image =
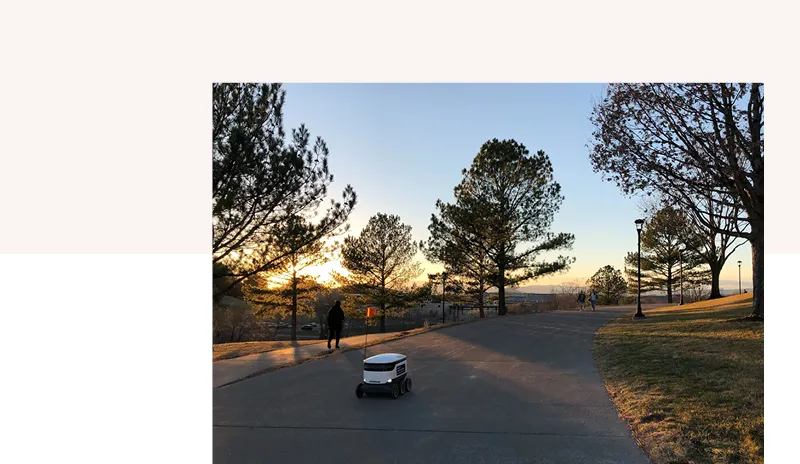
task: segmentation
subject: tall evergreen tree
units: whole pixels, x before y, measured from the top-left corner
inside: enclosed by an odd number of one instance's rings
[[[314,276],[302,275],[286,279],[276,279],[265,274],[257,274],[246,280],[244,286],[246,290],[247,302],[256,309],[255,317],[283,317],[288,315],[291,319],[291,340],[297,340],[296,328],[298,315],[314,315],[315,294],[323,287],[316,280]]]
[[[286,257],[276,263],[271,273],[260,272],[259,277],[248,279],[245,287],[248,293],[248,301],[255,305],[263,307],[288,306],[291,322],[291,340],[297,340],[297,316],[301,301],[307,307],[309,302],[322,287],[311,277],[302,275],[303,271],[310,267],[325,263],[334,251],[336,244],[326,245],[322,239],[312,240],[316,227],[300,215],[293,215],[277,228],[281,236],[281,241],[275,244],[276,253]]]
[[[673,303],[673,292],[679,282],[681,275],[686,283],[698,284],[710,282],[708,269],[699,269],[704,266],[704,259],[694,251],[698,247],[697,238],[685,213],[670,207],[664,207],[651,216],[645,224],[641,233],[641,270],[642,274],[641,285],[642,291],[666,291],[668,303]],[[635,293],[638,287],[638,258],[636,252],[626,254],[625,263],[625,273],[628,279],[629,287]]]
[[[291,141],[287,143],[283,125],[283,108],[285,93],[280,84],[213,84],[212,164],[213,168],[212,203],[213,230],[212,253],[215,270],[225,270],[224,276],[215,272],[214,298],[218,298],[246,279],[258,273],[275,271],[292,250],[284,245],[281,225],[296,215],[309,216],[317,212],[334,178],[328,168],[328,148],[320,137],[313,142],[308,131],[304,126],[292,131]],[[331,204],[298,246],[302,247],[325,238],[341,227],[346,221],[356,202],[355,192],[348,184],[342,193],[342,201],[331,200]]]
[[[563,200],[560,185],[554,181],[552,165],[547,155],[541,150],[531,155],[524,145],[512,140],[493,139],[483,145],[469,169],[463,171],[464,178],[454,190],[455,204],[441,204],[440,215],[454,227],[449,230],[460,238],[478,256],[485,256],[491,264],[493,274],[491,284],[499,289],[499,315],[506,314],[505,289],[539,277],[567,270],[574,259],[560,256],[551,261],[536,261],[542,253],[563,249],[571,249],[575,236],[566,233],[554,234],[549,231],[552,221]],[[532,246],[524,248],[529,242]]]
[[[430,236],[426,243],[419,244],[427,259],[432,262],[442,264],[445,268],[445,273],[453,284],[453,288],[465,296],[473,300],[479,306],[479,314],[481,318],[485,317],[484,306],[485,292],[493,286],[492,282],[498,279],[496,268],[483,248],[475,244],[476,238],[469,232],[469,228],[465,228],[455,222],[462,216],[452,215],[453,209],[437,199],[436,206],[439,214],[432,214],[429,228]],[[441,273],[433,280],[437,282],[441,281]]]
[[[403,310],[430,291],[425,286],[418,287],[411,284],[412,280],[422,273],[422,265],[414,259],[418,251],[418,244],[411,239],[411,226],[402,223],[399,216],[379,213],[370,219],[358,237],[350,236],[345,238],[341,252],[341,264],[350,275],[334,274],[334,277],[346,292],[360,294],[380,308],[380,332],[386,332],[386,316],[393,310]]]
[[[598,299],[598,303],[603,305],[618,304],[621,298],[626,292],[627,286],[621,271],[616,269],[609,265],[606,265],[598,270],[586,283],[596,292]]]

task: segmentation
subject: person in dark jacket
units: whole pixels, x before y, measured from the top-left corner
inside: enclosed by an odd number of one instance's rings
[[[338,350],[341,333],[343,320],[346,318],[341,307],[340,301],[336,301],[333,307],[328,312],[327,320],[329,336],[328,341],[328,349],[331,349],[331,342],[335,333],[336,344],[335,346]]]
[[[586,299],[586,296],[582,289],[577,298],[580,307],[580,311],[583,311]]]

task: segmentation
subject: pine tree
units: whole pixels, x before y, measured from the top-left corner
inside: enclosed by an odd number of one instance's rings
[[[280,84],[213,84],[212,170],[213,174],[212,197],[213,238],[212,253],[215,271],[225,269],[225,274],[215,273],[214,298],[218,299],[246,279],[259,273],[274,273],[293,249],[283,244],[282,225],[294,215],[310,217],[317,212],[334,178],[328,168],[328,149],[321,137],[312,142],[309,131],[303,126],[292,131],[291,141],[287,143],[283,125],[283,108],[285,93]],[[305,246],[333,234],[344,225],[356,202],[355,192],[348,184],[343,191],[341,201],[331,200],[331,204],[298,246]]]
[[[664,207],[655,213],[645,224],[641,233],[641,288],[643,292],[652,291],[666,291],[668,303],[673,303],[673,293],[678,284],[681,276],[686,284],[696,285],[710,282],[710,274],[705,265],[703,257],[696,252],[698,236],[692,231],[690,222],[684,213],[671,207]],[[627,253],[625,260],[625,273],[632,293],[636,293],[638,286],[638,258],[636,252]]]
[[[334,278],[346,292],[360,294],[373,304],[379,306],[380,332],[386,332],[386,317],[393,311],[404,309],[429,292],[428,288],[411,285],[411,281],[422,273],[422,265],[414,260],[418,250],[418,244],[411,239],[411,226],[402,223],[399,216],[379,213],[369,219],[366,226],[357,237],[349,236],[345,238],[341,252],[341,264],[350,275],[334,274]]]
[[[604,305],[619,304],[620,299],[626,292],[627,286],[621,272],[608,264],[598,270],[591,278],[587,280],[587,285],[596,292],[598,299],[598,303]]]
[[[560,256],[551,261],[536,261],[541,253],[571,248],[575,236],[566,233],[554,234],[550,232],[550,225],[563,200],[560,185],[554,181],[552,165],[547,155],[541,150],[531,155],[524,145],[512,140],[493,139],[482,146],[469,169],[463,171],[464,178],[454,190],[455,203],[440,205],[441,218],[453,235],[459,239],[453,243],[468,244],[462,251],[487,259],[491,264],[488,274],[491,278],[490,284],[499,290],[499,315],[506,314],[505,289],[539,277],[567,270],[575,258]],[[523,248],[523,243],[532,243],[531,247]],[[448,263],[457,267],[459,263]]]

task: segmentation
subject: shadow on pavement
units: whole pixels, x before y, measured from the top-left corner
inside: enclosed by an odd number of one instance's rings
[[[397,400],[383,397],[357,399],[353,391],[361,380],[363,351],[355,350],[257,377],[214,391],[214,460],[221,462],[247,462],[262,448],[270,449],[270,458],[291,456],[294,463],[317,462],[320,450],[307,445],[314,442],[321,448],[334,447],[342,460],[359,459],[374,462],[501,462],[551,462],[568,458],[568,462],[602,462],[601,457],[609,462],[648,462],[632,440],[629,429],[619,417],[594,367],[590,345],[595,330],[619,311],[595,313],[546,313],[505,317],[452,327],[370,347],[366,356],[387,352],[406,353],[415,390]]]

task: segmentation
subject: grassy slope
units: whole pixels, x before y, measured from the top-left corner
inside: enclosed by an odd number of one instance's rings
[[[621,414],[630,424],[635,438],[655,463],[763,462],[764,428],[763,418],[764,404],[764,362],[763,323],[743,322],[736,319],[749,315],[752,309],[752,296],[745,294],[678,307],[674,306],[647,312],[645,320],[635,321],[629,316],[617,318],[598,331],[594,346],[595,356],[609,391]]]
[[[294,342],[290,341],[270,341],[238,342],[219,344],[213,344],[213,361],[235,358],[252,354],[262,353],[285,348],[290,348],[295,346],[327,342],[327,339],[323,340],[299,340]],[[474,319],[474,320],[455,322],[450,322],[443,324],[397,332],[393,332],[393,335],[377,340],[369,340],[367,346],[423,333],[430,331],[474,321],[481,319]],[[363,343],[356,346],[363,348]]]
[[[213,361],[215,361],[271,351],[301,345],[320,343],[324,340],[299,340],[294,342],[290,341],[268,341],[240,342],[217,344],[213,344]]]

